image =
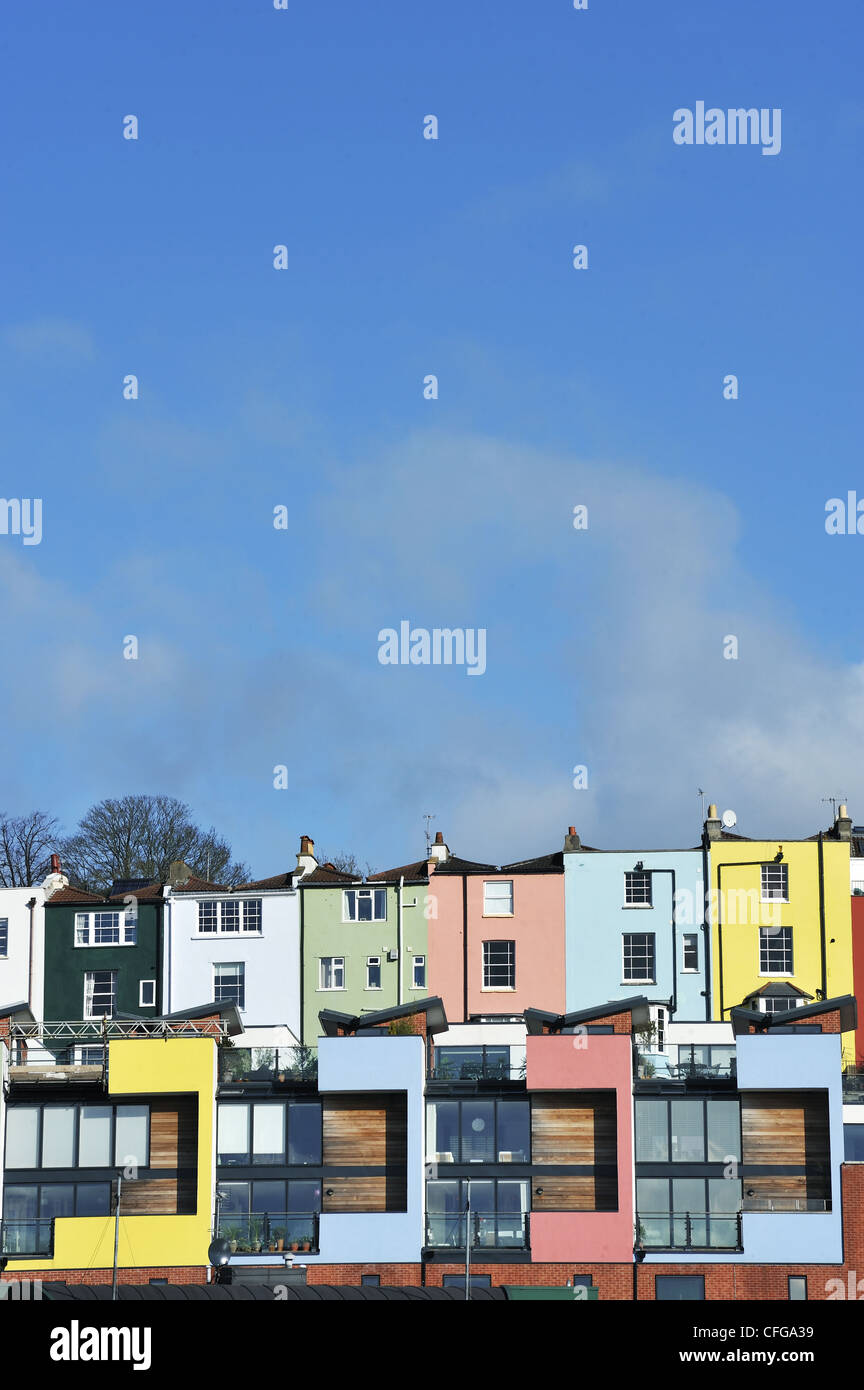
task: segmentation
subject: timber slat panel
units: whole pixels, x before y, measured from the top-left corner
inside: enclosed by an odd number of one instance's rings
[[[323,1184],[322,1207],[323,1211],[403,1211],[407,1209],[407,1097],[402,1093],[361,1096],[353,1094],[323,1096],[323,1163],[328,1172]],[[388,1168],[388,1173],[363,1176],[339,1175],[331,1171],[340,1167]],[[326,1189],[331,1187],[333,1195],[327,1198]]]
[[[800,1166],[817,1164],[823,1167],[823,1175],[747,1175],[745,1185],[757,1196],[793,1196],[814,1199],[830,1198],[830,1149],[827,1096],[820,1092],[799,1092],[795,1096],[753,1092],[742,1094],[742,1161],[744,1165]]]
[[[142,1179],[124,1182],[122,1186],[121,1199],[121,1215],[177,1215],[177,1179],[164,1179]]]
[[[537,1165],[596,1164],[616,1164],[617,1147],[615,1097],[613,1091],[570,1093],[538,1093],[532,1096],[532,1162]]]

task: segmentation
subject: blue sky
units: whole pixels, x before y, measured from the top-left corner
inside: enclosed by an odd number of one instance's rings
[[[10,0],[5,12],[9,66],[0,99],[5,155],[0,342],[5,496],[43,498],[43,543],[0,535],[0,701],[5,731],[3,810],[50,809],[69,827],[94,799],[138,790],[180,795],[262,875],[292,864],[301,831],[383,868],[421,853],[425,811],[458,853],[499,862],[557,848],[569,823],[602,847],[696,843],[698,788],[737,813],[743,834],[811,834],[827,816],[821,797],[842,794],[864,820],[860,747],[864,678],[855,608],[864,538],[824,534],[825,501],[863,487],[860,435],[860,6],[837,4],[594,0],[580,13],[563,0],[359,4],[210,0],[128,6],[39,7]],[[377,632],[405,618],[420,626],[487,628],[487,672],[379,666]],[[672,112],[696,104],[782,109],[782,150],[674,145]],[[573,532],[572,506],[589,504],[589,530]],[[589,246],[589,270],[571,268],[573,244]],[[723,636],[739,635],[739,660],[722,659]],[[125,374],[139,376],[140,399],[122,400]],[[139,140],[122,139],[123,116],[139,116]],[[124,635],[139,636],[139,661],[123,660]],[[439,400],[422,399],[425,374],[439,376]],[[740,379],[739,400],[722,399],[727,372]],[[572,789],[573,765],[589,767],[588,789]],[[273,270],[273,245],[288,246],[288,270]],[[439,140],[421,138],[428,113],[439,117]],[[276,505],[289,506],[289,530],[272,528]],[[289,789],[273,789],[275,765],[289,766]]]

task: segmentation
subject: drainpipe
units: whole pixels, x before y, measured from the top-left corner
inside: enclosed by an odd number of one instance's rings
[[[704,947],[705,1001],[705,1022],[711,1022],[711,928],[709,909],[710,895],[708,837],[703,828],[702,841],[703,888],[703,933]]]
[[[296,888],[299,898],[299,911],[300,921],[299,934],[300,938],[299,1005],[299,1025],[301,1045],[305,1045],[306,1041],[305,1015],[304,1011],[305,1001],[304,983],[305,979],[305,892],[297,882]],[[292,885],[294,880],[292,876]]]
[[[397,950],[397,1004],[401,1005],[403,1001],[403,901],[404,875],[400,875],[398,890],[398,927]]]
[[[653,874],[665,873],[671,875],[672,905],[671,923],[672,929],[672,994],[669,1002],[670,1008],[670,1018],[677,1010],[677,924],[676,901],[676,870],[668,868],[653,869],[649,868],[643,871]]]
[[[467,873],[462,876],[463,890],[463,971],[463,1022],[467,1023],[469,1018],[468,958],[468,923],[467,900]]]
[[[34,914],[37,900],[34,896],[26,904],[29,910],[29,944],[28,967],[28,993],[27,997],[29,1009],[33,1012],[33,968],[34,946]]]
[[[820,830],[818,838],[818,869],[820,940],[821,948],[821,975],[822,999],[828,998],[827,987],[826,929],[825,922],[824,856],[823,845],[823,832]]]

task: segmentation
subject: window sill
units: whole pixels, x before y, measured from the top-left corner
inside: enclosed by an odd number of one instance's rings
[[[481,986],[481,992],[496,993],[513,993],[517,991],[515,985],[513,986]]]
[[[621,906],[621,910],[652,910],[655,904],[651,903],[634,903],[632,904],[625,904]]]
[[[515,917],[515,913],[511,912],[507,913],[489,913],[485,912],[481,914],[481,920],[511,920]]]
[[[620,981],[621,987],[636,985],[657,986],[657,979],[632,979],[629,980]]]

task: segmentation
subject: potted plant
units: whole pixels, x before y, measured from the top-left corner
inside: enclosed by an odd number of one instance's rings
[[[285,1228],[276,1228],[273,1233],[275,1239],[277,1251],[281,1252],[284,1248],[284,1240],[286,1233]]]
[[[299,1239],[296,1235],[292,1235],[290,1243],[290,1249],[295,1253],[299,1248]]]
[[[312,1247],[312,1240],[311,1236],[304,1236],[300,1244],[303,1251],[310,1251]]]
[[[232,1254],[236,1252],[238,1248],[240,1232],[239,1227],[235,1226],[228,1226],[224,1232],[224,1237],[228,1240],[230,1249]]]
[[[249,1239],[252,1252],[257,1254],[261,1249],[261,1223],[257,1220],[250,1220],[249,1227]]]

